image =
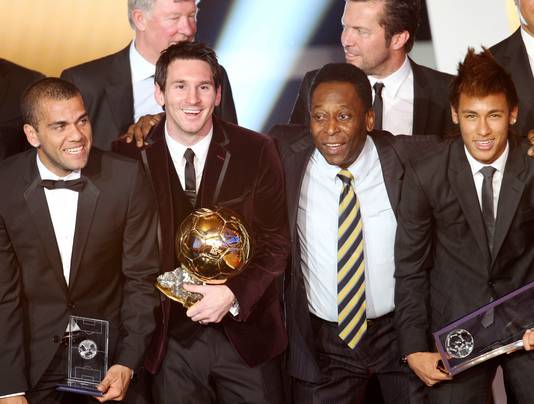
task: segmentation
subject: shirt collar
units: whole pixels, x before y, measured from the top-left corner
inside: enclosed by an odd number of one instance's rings
[[[37,167],[42,181],[43,180],[72,180],[80,178],[81,174],[81,170],[76,170],[63,177],[61,177],[55,174],[48,169],[41,160],[37,152],[36,157]]]
[[[534,37],[529,34],[522,26],[520,31],[522,39],[526,49],[527,53],[530,58],[534,58]]]
[[[186,146],[172,138],[168,132],[167,125],[165,125],[165,139],[170,153],[173,160],[180,159],[184,158],[184,154],[187,148],[192,149],[195,154],[195,157],[200,161],[205,161],[207,157],[208,152],[212,137],[213,137],[213,126],[205,137],[195,144],[191,146]]]
[[[507,141],[506,147],[503,153],[494,162],[490,164],[486,164],[482,163],[477,160],[472,156],[464,145],[464,148],[467,159],[471,168],[472,174],[474,175],[480,171],[480,169],[486,166],[491,166],[495,168],[495,169],[503,174],[509,152],[509,144]]]
[[[368,76],[369,82],[370,80],[371,87],[377,82],[383,82],[385,91],[386,91],[394,97],[396,97],[402,84],[409,76],[412,70],[408,57],[405,56],[405,59],[401,67],[394,72],[388,76],[384,78],[378,78],[374,76]]]
[[[138,51],[135,46],[135,40],[131,42],[129,50],[130,64],[132,79],[132,83],[140,82],[155,75],[155,66],[146,60]]]

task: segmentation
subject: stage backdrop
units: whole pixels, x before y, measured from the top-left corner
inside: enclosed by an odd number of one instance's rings
[[[0,42],[0,56],[50,76],[57,76],[64,68],[117,51],[128,44],[133,35],[127,20],[127,4],[125,0],[0,0],[0,25],[2,29],[2,38]]]

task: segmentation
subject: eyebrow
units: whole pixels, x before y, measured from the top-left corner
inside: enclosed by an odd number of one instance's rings
[[[47,127],[59,126],[63,126],[69,123],[67,122],[69,121],[61,120],[59,121],[55,121],[48,124]],[[86,112],[82,114],[75,120],[75,122],[79,122],[81,119],[88,118],[88,113]]]

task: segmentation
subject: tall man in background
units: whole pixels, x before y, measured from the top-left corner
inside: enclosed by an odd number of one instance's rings
[[[375,124],[377,129],[386,130],[394,134],[430,134],[442,136],[451,128],[450,110],[447,98],[450,75],[419,65],[408,57],[415,40],[415,34],[419,24],[421,6],[419,0],[346,0],[345,9],[342,19],[343,29],[341,41],[345,54],[346,62],[362,69],[368,77],[373,88],[373,108],[375,112]],[[311,84],[317,70],[305,74],[289,123],[302,123],[309,124],[309,97]]]
[[[22,102],[24,128],[28,141],[34,148],[3,161],[0,165],[0,186],[5,191],[0,201],[0,365],[0,403],[85,403],[84,397],[56,391],[56,385],[65,381],[67,375],[68,341],[66,331],[70,315],[108,320],[110,324],[109,355],[111,366],[99,387],[105,394],[100,400],[124,399],[133,370],[139,367],[155,323],[154,314],[158,301],[153,284],[159,268],[156,240],[156,214],[151,189],[140,165],[134,161],[92,148],[91,125],[79,91],[71,83],[50,77],[37,82],[25,92]]]
[[[512,35],[490,48],[490,50],[496,59],[511,75],[516,88],[519,100],[519,108],[517,122],[514,126],[520,136],[526,136],[528,132],[534,128],[534,100],[532,95],[534,94],[534,77],[533,73],[534,65],[534,0],[514,0],[520,13],[521,25]]]
[[[104,149],[110,149],[112,141],[126,131],[128,127],[144,115],[161,113],[163,108],[154,100],[154,80],[155,64],[161,52],[174,42],[194,40],[197,28],[196,22],[197,8],[195,0],[128,0],[128,16],[130,24],[135,32],[135,38],[126,48],[108,56],[67,69],[60,76],[73,83],[80,89],[90,117],[93,123],[95,146]],[[215,112],[224,120],[236,123],[237,119],[230,84],[225,70],[221,67],[221,102]]]

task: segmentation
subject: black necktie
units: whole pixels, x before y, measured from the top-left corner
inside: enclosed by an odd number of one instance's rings
[[[47,189],[53,190],[54,189],[67,189],[78,192],[82,190],[85,185],[86,181],[85,177],[81,177],[77,179],[64,181],[65,180],[41,180],[41,186]]]
[[[375,96],[373,104],[373,109],[375,113],[375,129],[382,130],[383,118],[383,106],[382,91],[385,85],[381,82],[377,82],[373,85],[374,93],[375,91]]]
[[[493,166],[486,166],[479,170],[484,178],[483,180],[481,196],[483,220],[485,225],[488,244],[489,249],[491,254],[493,251],[494,231],[495,225],[493,187],[493,176],[496,170]],[[493,324],[494,320],[494,310],[489,308],[482,317],[481,324],[486,328]],[[490,299],[491,302],[494,299]]]
[[[187,148],[184,154],[184,158],[186,159],[185,172],[185,192],[192,206],[195,206],[196,200],[196,176],[194,164],[194,159],[195,155],[192,149]]]
[[[482,185],[481,200],[483,218],[486,230],[487,239],[490,252],[493,250],[493,245],[495,224],[494,207],[493,184],[493,176],[496,170],[493,166],[487,166],[480,169],[480,172],[484,177]]]

